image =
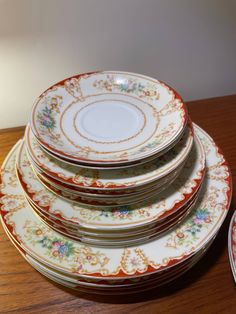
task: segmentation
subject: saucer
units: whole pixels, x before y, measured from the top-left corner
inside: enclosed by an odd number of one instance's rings
[[[30,125],[33,132],[40,144],[55,154],[70,160],[91,164],[123,164],[139,160],[161,152],[167,148],[181,136],[187,123],[187,113],[186,108],[180,96],[172,89],[158,80],[141,75],[127,72],[104,71],[87,74],[81,74],[57,83],[40,95],[33,108],[31,118]]]

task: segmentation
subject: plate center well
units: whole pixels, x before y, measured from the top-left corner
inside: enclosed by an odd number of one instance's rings
[[[90,141],[109,144],[107,143],[123,142],[135,137],[143,130],[146,124],[146,117],[142,110],[134,104],[121,100],[115,100],[104,100],[93,102],[78,110],[74,118],[74,127],[79,135]]]

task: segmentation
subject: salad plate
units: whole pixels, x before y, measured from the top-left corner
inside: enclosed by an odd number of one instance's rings
[[[38,168],[48,176],[66,184],[81,188],[101,190],[118,190],[130,188],[134,188],[142,186],[158,180],[164,177],[177,169],[185,161],[189,154],[193,143],[193,132],[191,128],[187,128],[181,140],[166,154],[142,165],[138,165],[127,169],[97,170],[89,169],[85,169],[75,165],[73,166],[54,158],[45,152],[38,143],[28,125],[26,129],[25,140],[27,150],[29,157]]]
[[[127,194],[116,196],[111,197],[111,195],[107,195],[103,196],[100,193],[98,197],[93,194],[91,195],[87,195],[86,192],[82,192],[65,187],[57,182],[57,183],[53,182],[53,184],[50,179],[45,178],[45,176],[38,173],[38,171],[33,168],[31,163],[31,166],[37,177],[40,182],[50,191],[54,193],[58,196],[71,200],[78,203],[93,206],[102,206],[106,207],[113,206],[125,205],[136,204],[151,198],[162,192],[165,189],[176,179],[182,168],[172,174],[167,176],[164,181],[162,178],[157,184],[149,186],[149,189],[141,190],[140,193],[131,194]],[[21,176],[20,172],[17,176]]]
[[[85,196],[96,199],[100,198],[105,200],[112,199],[112,200],[121,198],[137,196],[137,197],[144,193],[150,192],[152,190],[160,188],[167,185],[170,181],[174,180],[181,170],[184,164],[182,164],[174,171],[162,178],[156,181],[149,183],[137,188],[135,187],[127,187],[126,189],[118,190],[105,190],[107,189],[102,190],[82,189],[80,187],[70,186],[64,183],[50,177],[45,174],[46,173],[41,172],[39,168],[28,158],[31,164],[32,169],[36,172],[36,174],[40,180],[44,183],[46,183],[55,188],[65,192],[69,192],[73,194],[81,196]]]
[[[191,200],[201,185],[205,171],[205,155],[203,147],[197,136],[194,145],[179,177],[170,187],[166,189],[160,194],[146,201],[137,204],[121,206],[107,207],[91,207],[84,205],[80,205],[71,200],[60,197],[51,192],[40,182],[30,166],[24,145],[21,145],[17,163],[17,167],[20,174],[20,183],[24,191],[36,206],[45,210],[54,215],[59,216],[64,220],[77,226],[89,229],[112,230],[129,230],[149,225],[162,219],[177,211]]]
[[[103,248],[82,244],[65,237],[49,228],[36,217],[25,198],[16,176],[15,165],[18,145],[11,151],[2,167],[1,202],[1,218],[4,226],[20,246],[30,255],[41,262],[63,273],[77,276],[81,278],[119,280],[121,279],[143,277],[169,269],[196,254],[216,235],[226,216],[232,195],[231,177],[227,163],[212,139],[199,127],[195,126],[195,131],[203,144],[206,155],[207,172],[196,204],[188,217],[179,224],[177,228],[157,239],[144,244],[133,247],[119,248]]]
[[[181,98],[172,88],[157,80],[142,75],[126,72],[104,71],[78,75],[57,83],[45,91],[38,99],[33,107],[30,124],[32,130],[39,143],[47,149],[57,155],[71,160],[89,164],[124,164],[139,160],[160,153],[181,137],[187,123],[187,113],[186,108]]]

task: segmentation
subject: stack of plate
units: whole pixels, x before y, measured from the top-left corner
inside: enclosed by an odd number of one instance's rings
[[[229,229],[228,240],[228,250],[230,263],[232,272],[235,281],[236,283],[236,211],[235,211],[232,217]]]
[[[231,198],[231,176],[224,157],[208,134],[191,122],[181,97],[172,89],[160,81],[136,74],[120,72],[97,72],[66,79],[51,87],[40,96],[33,108],[30,123],[27,127],[24,139],[18,142],[9,154],[2,167],[1,210],[2,223],[10,239],[31,265],[47,277],[65,286],[91,293],[120,294],[140,292],[163,284],[176,278],[193,266],[210,246],[225,218]]]

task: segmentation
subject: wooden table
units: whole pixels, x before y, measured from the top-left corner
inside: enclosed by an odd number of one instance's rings
[[[0,226],[0,313],[104,313],[136,313],[206,313],[236,313],[236,285],[233,280],[229,264],[227,248],[227,234],[230,219],[235,208],[236,199],[234,195],[228,216],[219,235],[210,249],[204,257],[194,268],[177,280],[160,289],[133,296],[107,297],[103,296],[91,296],[74,292],[53,283],[42,276],[36,271],[23,259],[10,242]],[[236,95],[192,102],[187,103],[192,120],[208,131],[222,149],[230,165],[234,182],[236,184]],[[22,136],[24,128],[13,129],[0,131],[0,163],[2,163],[7,153],[15,142]]]

